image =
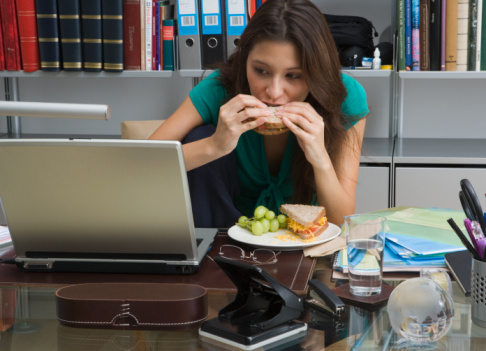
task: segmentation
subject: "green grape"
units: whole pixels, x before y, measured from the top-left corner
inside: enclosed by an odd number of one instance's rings
[[[252,225],[251,230],[253,234],[258,236],[263,234],[264,228],[263,229],[263,224],[259,221],[255,221]]]
[[[254,219],[249,219],[247,223],[247,229],[251,231],[252,229],[253,224],[257,221]]]
[[[275,218],[270,221],[270,232],[277,232],[279,230],[280,226],[279,221]]]
[[[240,216],[242,217],[239,217],[238,221],[238,225],[243,228],[246,228],[248,224],[248,217],[244,216]]]
[[[257,207],[254,212],[254,217],[257,219],[263,218],[268,210],[265,206],[260,205],[260,206]]]
[[[273,220],[271,219],[275,218],[275,212],[270,210],[265,213],[265,218],[269,220]]]
[[[280,228],[287,228],[287,217],[285,215],[281,214],[277,216],[277,218]]]
[[[270,227],[270,222],[267,218],[263,218],[259,220],[262,224],[263,226],[263,233],[267,233],[269,231]]]

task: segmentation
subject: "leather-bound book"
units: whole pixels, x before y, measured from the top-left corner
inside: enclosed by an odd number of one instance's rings
[[[85,71],[94,72],[101,72],[103,63],[102,50],[102,39],[101,0],[80,0],[82,37],[83,61],[83,67]]]
[[[82,59],[81,36],[81,25],[79,0],[58,0],[58,9],[59,25],[61,44],[61,48],[62,66],[65,71],[82,71]]]
[[[40,70],[40,63],[38,42],[36,18],[35,1],[33,0],[16,0],[18,26],[20,45],[22,68],[24,72],[31,72]]]
[[[419,39],[420,47],[420,71],[430,71],[430,0],[420,0],[419,5],[419,19],[420,23],[419,25],[420,41]]]
[[[57,5],[57,0],[35,0],[36,8],[37,29],[38,35],[40,62],[41,70],[46,71],[61,71],[60,43],[59,42],[59,29]]]
[[[1,12],[1,22],[3,33],[5,65],[6,70],[17,71],[21,70],[20,48],[19,43],[19,36],[17,22],[15,0],[0,0]]]
[[[123,71],[124,67],[123,26],[123,0],[102,0],[102,18],[103,40],[103,67],[104,71],[119,72]]]
[[[1,25],[0,26],[0,71],[6,70],[5,69],[5,57],[4,50],[3,33],[3,29]],[[0,19],[2,18],[1,15],[2,10],[0,5]]]
[[[124,17],[124,58],[125,70],[141,70],[141,9],[140,0],[124,0]]]

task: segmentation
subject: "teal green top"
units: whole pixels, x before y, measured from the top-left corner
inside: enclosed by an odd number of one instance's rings
[[[253,212],[256,206],[263,205],[277,213],[280,205],[289,201],[293,191],[291,166],[293,151],[298,144],[294,134],[290,132],[286,149],[279,173],[276,177],[271,175],[268,166],[264,146],[263,136],[251,130],[241,135],[235,150],[240,188],[240,196],[234,200],[236,208],[244,215],[253,217]],[[216,71],[198,84],[189,94],[192,101],[206,125],[217,125],[220,107],[227,96],[226,88],[222,87],[216,78],[220,73]],[[366,97],[366,93],[360,83],[349,76],[342,74],[343,82],[347,90],[347,96],[342,104],[342,110],[351,126],[355,124],[369,113]]]

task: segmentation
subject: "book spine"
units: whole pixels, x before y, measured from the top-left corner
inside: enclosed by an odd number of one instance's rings
[[[102,50],[102,30],[101,7],[101,0],[80,0],[81,15],[82,33],[83,65],[84,71],[95,72],[101,72],[103,63]]]
[[[457,23],[457,38],[456,71],[467,71],[468,49],[468,44],[469,10],[469,0],[458,0]]]
[[[441,0],[430,0],[430,49],[429,53],[430,63],[430,71],[441,71],[441,11]]]
[[[477,17],[477,27],[476,48],[476,63],[475,70],[480,72],[481,68],[481,61],[482,39],[482,27],[484,26],[483,21],[483,0],[478,0]]]
[[[124,65],[124,59],[123,55],[124,51],[123,42],[123,0],[102,0],[102,22],[103,44],[103,70],[111,72],[119,72],[123,71]]]
[[[408,71],[412,70],[412,40],[411,36],[412,36],[411,32],[412,28],[411,23],[411,1],[413,0],[405,0],[405,58],[406,70]]]
[[[1,23],[0,26],[0,71],[4,71],[5,69],[5,59],[4,48],[3,33],[3,29]],[[2,9],[0,5],[0,20],[1,18]]]
[[[145,0],[145,59],[146,71],[151,71],[152,69],[152,0]]]
[[[161,1],[157,1],[155,6],[156,10],[156,17],[155,24],[156,28],[155,55],[156,65],[155,65],[157,70],[162,70],[163,68],[163,62],[162,49],[163,45],[162,26],[163,28],[162,21],[161,12],[162,10],[160,6]]]
[[[157,62],[157,10],[157,2],[153,0],[152,5],[152,70],[156,71],[157,69],[158,71]]]
[[[36,17],[38,37],[40,61],[41,70],[46,71],[60,71],[61,69],[60,49],[58,21],[57,0],[35,0],[36,8]]]
[[[65,71],[82,71],[81,29],[80,10],[79,0],[58,0],[59,31],[61,43],[61,50],[62,66]]]
[[[5,66],[7,70],[17,71],[21,70],[21,64],[20,49],[18,28],[16,11],[15,0],[2,0],[0,6],[2,6],[2,16],[1,20],[4,38],[4,48]]]
[[[163,20],[163,26],[162,30],[163,34],[163,70],[167,70],[174,71],[174,20],[170,19],[165,19],[167,20]]]
[[[468,52],[467,57],[467,71],[476,71],[476,54],[477,28],[478,30],[477,23],[478,0],[470,0],[469,5],[468,31],[467,44],[467,48]]]
[[[483,3],[482,6],[481,37],[480,61],[480,70],[482,71],[486,70],[486,4]]]
[[[412,20],[412,71],[420,71],[420,22],[419,18],[420,10],[419,0],[412,0],[411,6]]]
[[[420,0],[419,29],[420,37],[419,41],[420,45],[420,71],[430,71],[430,8],[430,0]]]
[[[457,41],[459,37],[459,30],[458,23],[459,25],[458,12],[458,0],[447,0],[446,5],[446,29],[445,68],[446,71],[457,71],[457,63],[458,45]]]
[[[124,62],[126,70],[141,70],[141,41],[140,22],[141,18],[140,11],[140,0],[124,0]]]
[[[398,0],[397,22],[398,24],[398,67],[399,71],[405,71],[406,67],[405,60],[405,13],[404,15],[405,7],[405,0]]]
[[[447,14],[446,10],[447,6],[447,1],[449,0],[442,0],[441,7],[441,49],[440,66],[441,64],[440,70],[445,72],[446,68],[445,69],[446,62],[446,26],[447,22],[446,21]]]
[[[40,63],[38,41],[36,20],[35,1],[33,0],[16,0],[17,10],[18,28],[19,34],[22,69],[26,72],[32,72],[40,70]]]

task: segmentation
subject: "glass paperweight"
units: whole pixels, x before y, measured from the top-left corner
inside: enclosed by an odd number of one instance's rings
[[[420,343],[431,342],[438,340],[448,332],[451,326],[454,315],[454,306],[453,301],[448,291],[434,280],[424,277],[408,279],[398,285],[391,294],[387,306],[390,321],[393,328],[398,335],[411,341]]]

